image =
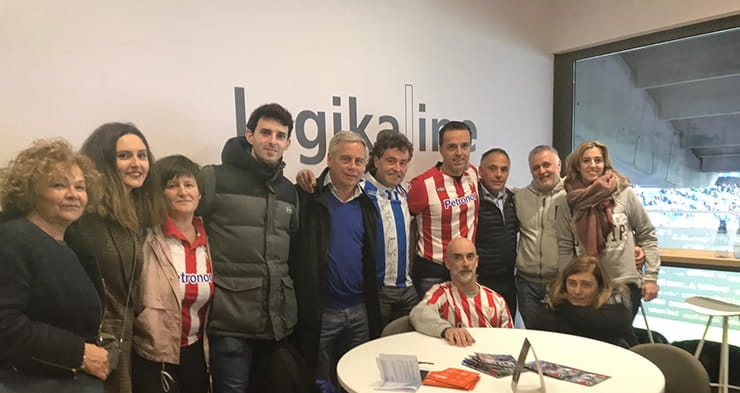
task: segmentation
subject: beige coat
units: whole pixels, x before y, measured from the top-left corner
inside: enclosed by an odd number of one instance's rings
[[[179,364],[182,327],[182,300],[177,273],[173,265],[170,251],[160,227],[148,229],[146,239],[143,245],[143,262],[138,297],[135,307],[135,313],[133,339],[133,348],[140,356],[155,362],[163,362],[171,364]],[[208,348],[204,330],[204,352],[208,361]]]

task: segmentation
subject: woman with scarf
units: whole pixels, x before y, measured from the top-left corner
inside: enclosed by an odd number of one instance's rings
[[[562,268],[576,256],[588,255],[598,258],[613,281],[618,284],[624,284],[629,288],[633,319],[639,307],[641,299],[647,301],[654,299],[658,293],[657,279],[660,263],[658,252],[656,231],[640,201],[632,189],[627,178],[615,170],[606,145],[597,141],[587,141],[579,145],[567,158],[565,186],[567,194],[556,209],[559,253],[559,264]],[[638,270],[635,261],[635,246],[644,250],[644,273]]]

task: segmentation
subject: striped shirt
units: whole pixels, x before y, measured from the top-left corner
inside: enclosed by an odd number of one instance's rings
[[[471,164],[459,179],[444,173],[440,170],[441,162],[412,180],[408,196],[408,204],[411,214],[416,216],[417,230],[417,235],[416,253],[423,258],[439,264],[443,263],[447,245],[453,238],[466,237],[475,243],[475,237],[479,204],[478,183],[479,179],[477,169]]]
[[[198,217],[194,217],[193,222],[197,235],[192,245],[168,217],[162,227],[162,231],[169,247],[173,263],[180,285],[179,297],[182,301],[182,321],[181,346],[188,346],[199,340],[203,335],[207,306],[213,295],[214,291],[211,262],[207,253],[207,239],[202,220]]]
[[[433,286],[426,294],[421,303],[435,306],[441,318],[449,322],[454,327],[490,327],[513,328],[513,322],[508,308],[505,299],[496,292],[480,284],[480,289],[477,294],[470,296],[453,285],[450,280]]]
[[[378,279],[381,285],[404,288],[413,285],[408,270],[410,219],[410,214],[408,209],[407,192],[401,185],[391,188],[386,187],[369,174],[365,174],[367,178],[360,183],[365,193],[373,202],[378,212],[379,221],[377,231],[376,254],[378,259],[376,264]]]

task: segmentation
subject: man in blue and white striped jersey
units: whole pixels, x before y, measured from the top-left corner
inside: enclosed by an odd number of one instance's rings
[[[384,324],[388,323],[394,319],[408,314],[418,302],[418,296],[409,275],[410,236],[410,226],[411,216],[408,209],[407,193],[402,184],[413,154],[413,146],[406,136],[393,130],[383,130],[377,134],[376,141],[371,152],[364,184],[361,183],[365,192],[373,201],[379,213],[379,221],[377,239],[377,265],[379,282],[381,286],[379,291],[381,311]]]

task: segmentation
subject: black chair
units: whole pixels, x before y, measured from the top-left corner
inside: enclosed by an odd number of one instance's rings
[[[638,344],[651,343],[649,335],[647,329],[637,328],[633,328]],[[665,336],[659,332],[655,331],[656,330],[651,330],[653,338],[653,343],[665,344],[669,344],[669,343]]]

